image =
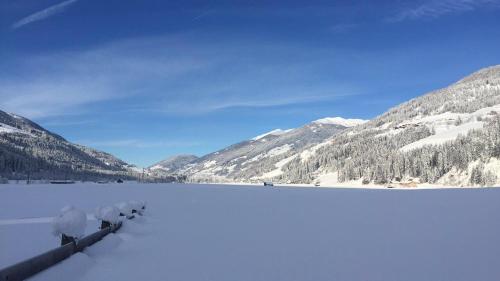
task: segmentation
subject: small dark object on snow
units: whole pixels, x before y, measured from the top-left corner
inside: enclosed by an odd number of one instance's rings
[[[120,212],[119,216],[124,216],[128,219],[132,219],[136,217],[133,215],[128,216]],[[133,210],[132,213],[135,213],[133,211],[135,210]]]
[[[264,186],[273,186],[275,185],[271,182],[264,182]]]
[[[123,180],[121,179],[119,179],[115,182],[119,183],[123,183]]]
[[[70,236],[66,236],[65,234],[62,234],[61,239],[61,246],[63,246],[70,243],[76,243],[75,238]]]
[[[69,180],[54,180],[49,182],[52,184],[73,184],[76,182]]]
[[[107,221],[103,221],[105,220],[101,221],[101,225],[100,229],[103,229],[111,226],[111,223]]]

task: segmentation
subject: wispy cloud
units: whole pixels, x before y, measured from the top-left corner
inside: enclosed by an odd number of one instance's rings
[[[68,0],[55,5],[54,5],[42,10],[32,14],[14,23],[12,26],[13,29],[16,29],[28,24],[45,19],[54,15],[62,12],[69,6],[73,4],[79,0]]]
[[[208,100],[195,100],[190,103],[189,111],[183,110],[184,105],[173,103],[167,104],[160,110],[164,113],[190,115],[203,114],[215,111],[236,109],[241,108],[275,108],[293,105],[301,105],[313,103],[332,101],[344,97],[357,95],[357,93],[342,92],[338,93],[331,93],[323,95],[293,96],[288,97],[284,96],[279,97],[275,97],[269,100],[264,98],[260,99],[252,99],[252,97],[238,97],[234,99],[229,98],[222,100],[216,100],[212,101]],[[285,87],[286,91],[291,91],[292,89]],[[276,89],[276,91],[280,92],[285,89]]]
[[[20,69],[20,73],[16,74],[3,71],[4,75],[0,75],[0,108],[31,118],[41,118],[64,115],[72,115],[84,113],[89,105],[104,102],[108,103],[112,100],[118,100],[133,96],[148,96],[153,98],[163,84],[175,79],[179,75],[202,67],[203,62],[189,57],[180,57],[171,50],[164,52],[157,49],[162,49],[166,41],[162,41],[163,44],[152,48],[149,40],[144,41],[139,40],[135,41],[120,42],[81,52],[61,53],[28,57],[7,62],[3,66],[5,70],[14,65]]]
[[[116,42],[89,50],[13,59],[3,62],[0,68],[0,108],[28,117],[38,119],[56,116],[87,113],[101,107],[113,108],[114,112],[144,111],[180,115],[204,114],[225,109],[242,107],[255,108],[286,106],[331,100],[358,92],[354,87],[332,77],[331,71],[334,65],[342,65],[339,60],[349,59],[345,53],[330,49],[320,49],[304,52],[303,47],[273,42],[257,44],[245,41],[203,40],[186,35],[152,38],[142,38]],[[6,71],[13,68],[18,71]]]
[[[406,9],[401,11],[397,14],[387,19],[390,22],[397,22],[407,20],[430,19],[438,18],[445,15],[462,13],[471,11],[485,7],[498,7],[500,4],[500,0],[430,0],[418,6]]]

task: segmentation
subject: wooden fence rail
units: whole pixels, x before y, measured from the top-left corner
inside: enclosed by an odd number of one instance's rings
[[[83,251],[83,249],[97,242],[110,233],[115,232],[121,227],[122,223],[121,222],[117,224],[111,225],[81,239],[76,243],[69,243],[39,255],[13,265],[0,270],[0,281],[17,281],[26,279],[54,265],[76,253]]]

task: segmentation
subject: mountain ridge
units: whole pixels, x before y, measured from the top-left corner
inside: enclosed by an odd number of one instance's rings
[[[0,110],[0,176],[10,179],[65,179],[94,180],[120,178],[132,179],[138,178],[138,174],[134,171],[134,166],[119,159],[108,153],[80,145],[71,143],[59,135],[52,132],[32,121],[16,114],[8,113]]]
[[[366,122],[366,120],[356,119],[346,119],[338,117],[333,117],[314,121],[301,127],[287,130],[276,129],[247,140],[231,145],[223,149],[207,154],[184,166],[181,165],[179,169],[170,171],[170,173],[188,175],[187,179],[194,182],[217,181],[232,181],[240,179],[256,182],[273,177],[280,172],[275,170],[280,168],[292,154],[301,152],[306,148],[317,145],[339,132],[357,124]]]

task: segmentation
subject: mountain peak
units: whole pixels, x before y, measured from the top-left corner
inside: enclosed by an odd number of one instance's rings
[[[353,127],[367,122],[367,120],[359,119],[347,119],[340,117],[328,117],[324,118],[313,121],[313,123],[318,124],[323,124],[338,125],[346,127]]]

